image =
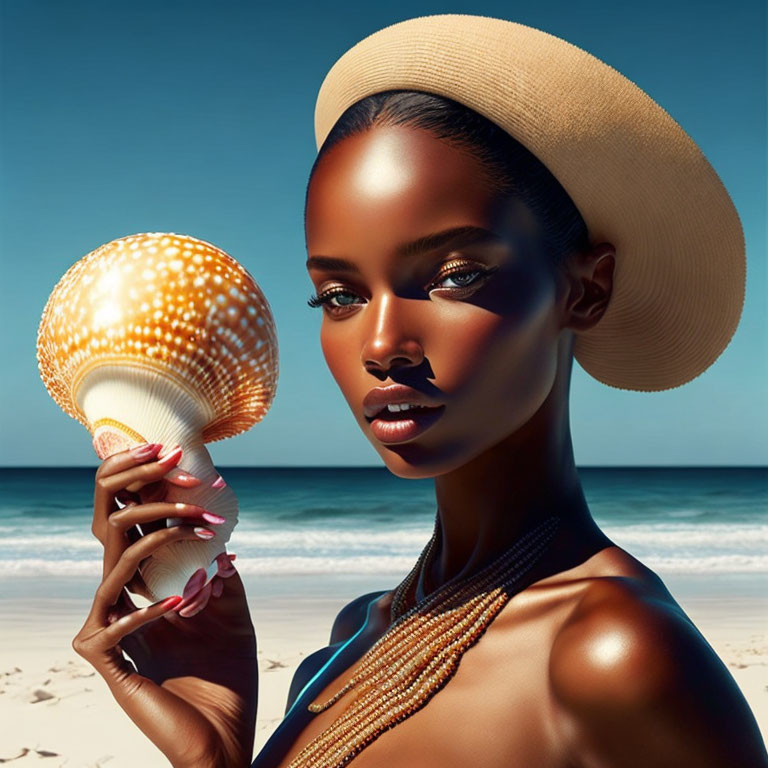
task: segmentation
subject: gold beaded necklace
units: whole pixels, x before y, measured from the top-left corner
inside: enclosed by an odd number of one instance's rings
[[[421,709],[453,676],[464,653],[475,644],[515,591],[514,587],[540,558],[560,523],[560,517],[552,516],[521,537],[491,564],[476,574],[460,580],[455,577],[431,594],[418,601],[410,595],[410,588],[432,555],[438,534],[438,518],[432,536],[413,568],[395,591],[391,609],[392,624],[359,661],[355,672],[345,686],[325,702],[308,704],[309,711],[317,713],[324,711],[352,689],[356,690],[351,702],[335,721],[303,748],[290,763],[288,768],[339,768],[345,765],[382,733]]]

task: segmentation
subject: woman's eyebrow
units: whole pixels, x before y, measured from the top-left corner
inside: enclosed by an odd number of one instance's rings
[[[396,253],[401,258],[412,257],[421,253],[428,252],[449,245],[465,244],[479,240],[498,240],[499,236],[491,231],[481,227],[471,225],[452,228],[424,236],[414,241],[397,246]],[[359,273],[358,267],[353,263],[342,258],[325,256],[311,256],[306,262],[306,268],[331,271]]]
[[[493,232],[481,227],[468,225],[448,229],[422,237],[412,242],[401,245],[397,249],[398,256],[405,258],[451,245],[455,246],[463,245],[480,240],[500,240],[499,236]]]

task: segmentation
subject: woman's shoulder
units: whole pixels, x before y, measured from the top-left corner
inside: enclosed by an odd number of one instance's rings
[[[365,623],[370,604],[376,601],[378,610],[382,608],[383,598],[386,600],[391,599],[392,590],[382,590],[366,593],[352,600],[341,609],[334,620],[328,645],[336,645],[346,641],[360,629]]]
[[[701,766],[763,765],[759,732],[746,700],[722,661],[654,572],[618,547],[611,547],[588,571],[583,588],[555,635],[550,649],[549,682],[551,696],[569,731],[583,750],[588,743],[593,759],[624,765],[665,764],[683,756]],[[652,742],[647,739],[648,733],[656,734]]]
[[[550,653],[550,672],[557,692],[567,699],[573,694],[581,696],[609,694],[630,699],[652,694],[655,687],[663,686],[679,669],[676,657],[686,645],[702,645],[711,649],[693,623],[669,592],[659,576],[621,548],[611,545],[578,567],[552,580],[553,586],[560,580],[579,584],[579,589],[573,592],[569,610],[555,633]],[[589,686],[583,686],[588,674]]]

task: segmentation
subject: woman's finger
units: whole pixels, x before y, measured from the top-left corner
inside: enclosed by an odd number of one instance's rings
[[[201,480],[185,472],[181,472],[176,466],[181,459],[182,449],[178,446],[162,458],[154,460],[159,454],[157,448],[158,444],[150,444],[109,457],[97,471],[94,499],[94,517],[92,528],[94,535],[104,544],[109,516],[119,509],[116,498],[138,497],[140,503],[157,502],[164,500],[167,494],[167,484],[165,478],[168,473],[176,473],[173,483],[182,487],[191,488],[201,484]]]
[[[212,591],[213,582],[209,582],[198,592],[191,598],[182,601],[177,608],[178,615],[187,618],[191,617],[203,610],[209,601]]]
[[[102,543],[108,517],[117,507],[115,500],[115,493],[124,489],[118,488],[114,492],[104,483],[104,479],[108,477],[142,463],[157,456],[163,445],[157,443],[147,443],[128,450],[117,453],[104,460],[98,468],[95,474],[94,505],[94,516],[92,526],[92,532]]]
[[[96,591],[96,597],[94,605],[102,615],[106,615],[110,606],[116,602],[123,588],[133,576],[142,560],[148,557],[155,551],[173,541],[202,539],[209,540],[214,533],[204,528],[181,525],[163,529],[143,536],[140,540],[126,548],[119,557],[110,573],[106,575]]]
[[[160,480],[167,473],[176,466],[181,459],[183,451],[178,445],[176,448],[157,460],[135,459],[131,465],[113,473],[103,474],[97,479],[97,483],[103,495],[111,498],[117,493],[122,490],[137,492],[147,484]]]
[[[215,514],[195,504],[186,504],[182,502],[158,502],[153,504],[133,504],[111,514],[108,521],[108,530],[104,547],[103,579],[112,570],[120,557],[127,548],[138,540],[138,536],[131,536],[133,531],[138,531],[136,525],[140,525],[146,534],[166,528],[166,520],[170,517],[180,518],[201,527],[208,525],[220,525],[226,522],[226,518]],[[149,523],[156,523],[152,527]]]
[[[160,502],[129,506],[117,512],[111,514],[108,521],[109,525],[123,532],[134,526],[156,521],[163,521],[168,518],[178,518],[208,522],[214,525],[219,525],[226,522],[226,518],[210,512],[203,507],[193,504],[178,502]]]
[[[151,605],[134,611],[119,619],[103,630],[102,641],[108,647],[112,647],[119,643],[124,636],[130,634],[143,625],[158,618],[180,604],[182,600],[181,596],[175,595],[164,599]]]
[[[125,636],[134,632],[140,627],[156,619],[175,608],[183,600],[179,595],[166,598],[147,607],[135,610],[97,631],[93,632],[88,623],[84,627],[73,640],[72,647],[80,655],[90,661],[98,668],[98,661],[101,656],[113,650]]]
[[[166,528],[166,520],[171,517],[184,519],[203,527],[208,524],[219,525],[226,522],[226,518],[212,513],[197,505],[178,502],[158,502],[138,505],[133,504],[111,514],[108,519],[108,531],[106,537],[103,570],[104,577],[111,571],[124,550],[138,539],[129,534],[134,530],[142,530],[145,534]],[[135,529],[140,525],[142,529]]]
[[[208,524],[219,525],[226,522],[226,518],[216,515],[197,505],[178,502],[160,502],[137,505],[133,504],[111,514],[108,519],[108,531],[106,537],[103,564],[103,578],[111,572],[122,553],[138,539],[130,536],[131,531],[135,530],[137,525],[145,526],[141,529],[147,534],[166,527],[166,519],[172,517],[185,519],[202,527]],[[151,529],[148,523],[157,523]]]

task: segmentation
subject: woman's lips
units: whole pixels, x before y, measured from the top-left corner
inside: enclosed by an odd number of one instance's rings
[[[437,407],[422,407],[399,412],[390,412],[386,409],[372,418],[367,418],[371,425],[371,430],[376,438],[382,443],[397,443],[410,440],[424,432],[437,421],[445,410],[445,404]]]

